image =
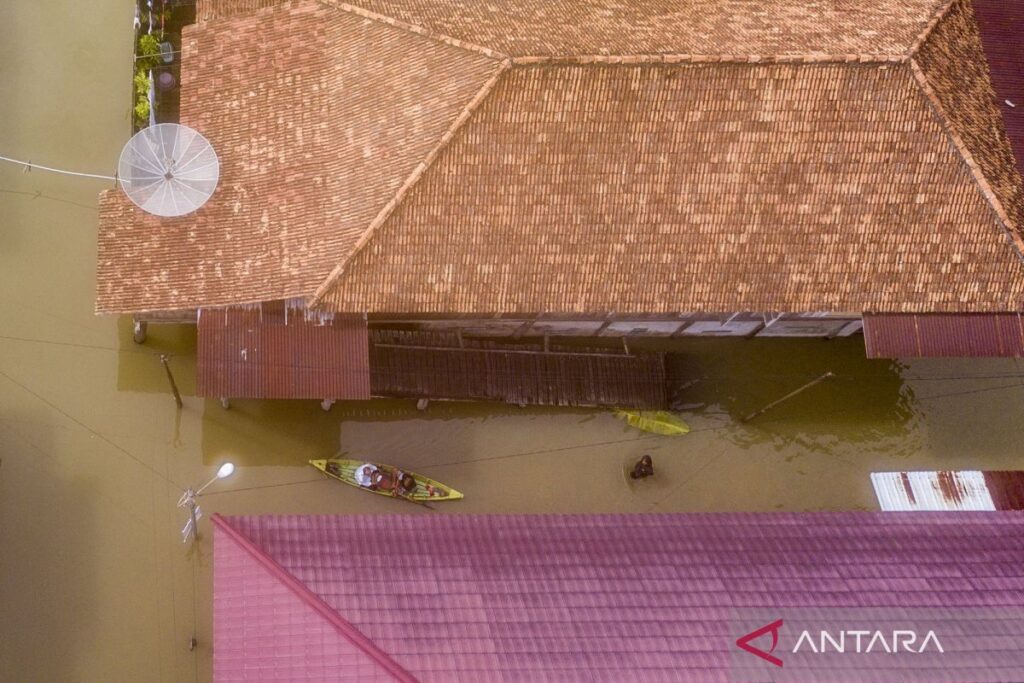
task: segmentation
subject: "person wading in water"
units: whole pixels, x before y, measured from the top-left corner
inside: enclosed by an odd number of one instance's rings
[[[654,471],[652,459],[650,455],[643,455],[637,462],[630,474],[631,479],[641,479],[653,475]]]

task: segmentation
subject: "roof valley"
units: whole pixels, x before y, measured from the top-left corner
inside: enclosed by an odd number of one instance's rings
[[[493,90],[495,85],[512,64],[506,59],[499,63],[491,77],[484,83],[476,94],[466,105],[437,143],[406,179],[393,197],[381,210],[369,225],[345,258],[334,268],[325,280],[316,290],[309,303],[310,308],[317,307],[345,272],[345,268],[351,261],[367,244],[381,225],[387,221],[408,193],[418,182],[427,170]]]
[[[906,60],[912,59],[931,35],[935,29],[942,20],[948,14],[950,10],[959,0],[948,0],[941,5],[928,22],[918,37],[910,47],[904,56]]]

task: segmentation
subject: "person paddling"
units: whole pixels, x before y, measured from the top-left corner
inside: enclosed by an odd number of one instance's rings
[[[396,484],[396,479],[380,470],[381,469],[377,469],[372,473],[370,489],[375,490],[393,491]]]
[[[411,475],[407,473],[401,473],[400,479],[396,487],[396,493],[410,498],[415,492],[417,486],[415,478]]]

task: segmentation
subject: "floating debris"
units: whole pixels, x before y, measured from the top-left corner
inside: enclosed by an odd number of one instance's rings
[[[669,412],[663,411],[637,411],[615,410],[616,416],[625,419],[630,426],[647,432],[669,436],[683,435],[689,432],[690,428],[681,418]]]

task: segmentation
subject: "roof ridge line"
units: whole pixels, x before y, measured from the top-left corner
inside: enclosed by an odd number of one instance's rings
[[[247,552],[260,564],[304,602],[334,626],[346,638],[390,673],[395,679],[404,683],[419,683],[415,677],[336,611],[242,533],[236,529],[220,514],[215,513],[210,517],[213,524],[226,533],[233,541]]]
[[[588,64],[658,64],[703,63],[759,64],[788,63],[804,63],[808,64],[827,63],[903,63],[910,59],[908,55],[829,54],[821,53],[767,56],[761,55],[706,55],[675,53],[671,54],[601,55],[563,55],[510,57],[511,64],[518,66],[528,65],[565,64],[583,65]]]
[[[909,64],[916,81],[932,107],[942,127],[965,163],[981,193],[995,213],[1008,238],[1016,249],[1018,258],[1024,261],[1024,239],[1018,234],[1015,224],[1008,214],[967,146],[953,128],[939,99],[928,81],[927,76],[915,59],[911,58]],[[952,0],[952,4],[960,0]]]
[[[490,58],[500,60],[507,59],[508,56],[498,51],[444,34],[433,31],[425,27],[402,21],[390,16],[377,13],[348,3],[335,0],[317,0],[320,4],[344,11],[425,37],[455,47],[480,54]]]
[[[939,6],[914,42],[913,42],[905,55],[906,60],[914,57],[933,32],[937,26],[959,0],[948,0]]]
[[[377,230],[392,214],[407,194],[418,182],[426,171],[491,92],[500,78],[511,66],[510,60],[506,59],[500,62],[496,70],[466,105],[450,126],[419,164],[413,170],[396,192],[395,196],[385,205],[371,222],[350,251],[332,271],[315,291],[308,304],[308,308],[315,308],[321,303],[328,292],[337,282],[353,258],[365,247]]]

